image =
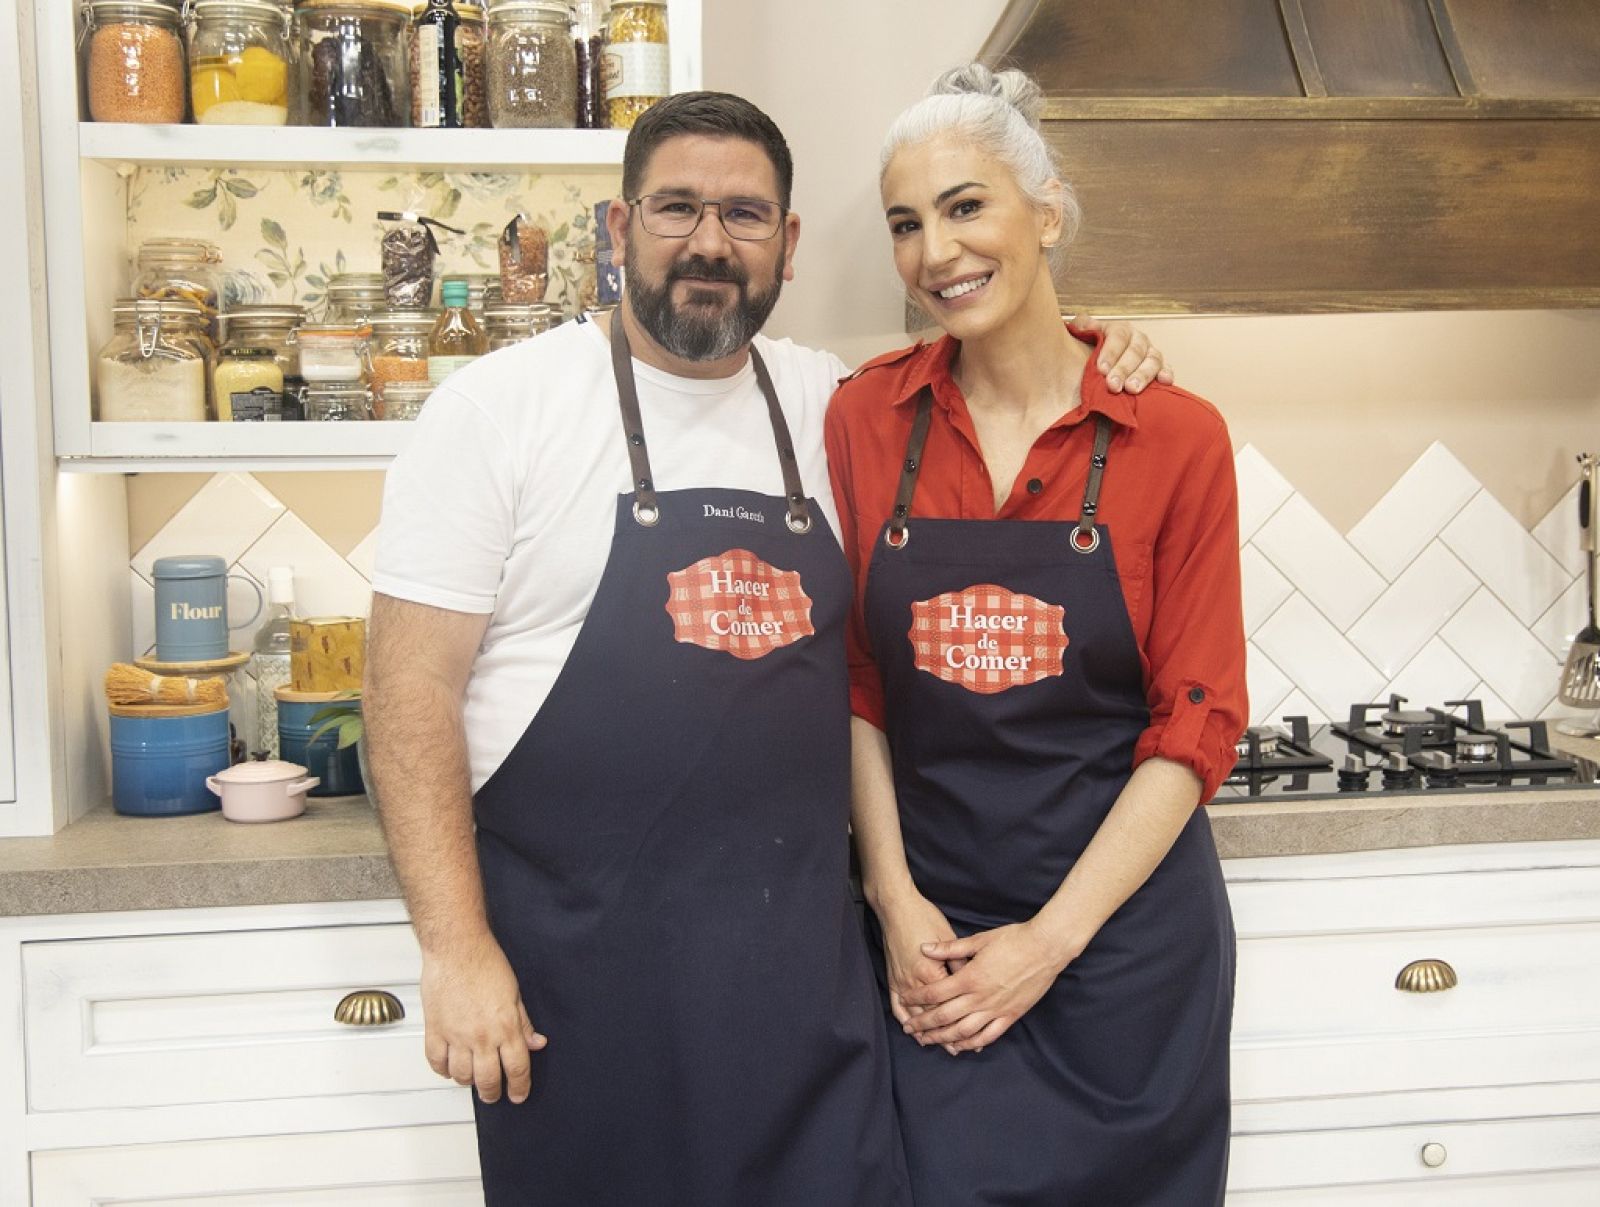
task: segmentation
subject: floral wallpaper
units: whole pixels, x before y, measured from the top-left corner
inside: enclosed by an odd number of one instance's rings
[[[605,171],[556,176],[537,173],[449,172],[165,167],[138,168],[129,184],[128,221],[129,281],[138,244],[151,237],[205,238],[221,247],[224,275],[224,309],[252,303],[299,303],[314,313],[323,306],[329,276],[341,272],[379,272],[379,242],[387,225],[377,218],[378,211],[414,211],[464,230],[460,236],[435,229],[440,248],[435,274],[498,272],[497,238],[508,221],[520,211],[544,227],[550,237],[550,283],[545,299],[571,315],[594,301],[594,204],[617,195],[620,175]]]

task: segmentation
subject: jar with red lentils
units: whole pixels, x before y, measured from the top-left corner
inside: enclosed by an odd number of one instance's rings
[[[182,123],[186,107],[185,55],[180,33],[179,6],[159,0],[92,0],[82,6],[83,26],[79,40],[81,71],[84,79],[90,119],[99,122],[130,123]]]
[[[426,382],[428,378],[428,351],[429,337],[437,317],[434,312],[423,310],[389,310],[372,315],[369,319],[372,333],[370,341],[372,402],[376,416],[384,419],[388,387],[395,382]]]

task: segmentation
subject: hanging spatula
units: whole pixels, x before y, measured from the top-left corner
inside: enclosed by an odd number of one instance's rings
[[[1583,474],[1579,495],[1581,546],[1584,553],[1587,584],[1587,612],[1585,625],[1574,638],[1563,671],[1559,698],[1562,704],[1575,708],[1592,709],[1600,708],[1600,626],[1597,622],[1596,603],[1596,537],[1594,525],[1596,458],[1589,454],[1580,454],[1579,461]]]

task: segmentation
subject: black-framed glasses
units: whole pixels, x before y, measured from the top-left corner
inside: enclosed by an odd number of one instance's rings
[[[780,228],[786,209],[774,202],[752,198],[700,199],[673,193],[647,194],[627,203],[637,208],[644,228],[649,234],[666,238],[687,238],[698,228],[708,206],[715,206],[722,226],[730,237],[737,240],[759,241],[771,238]]]

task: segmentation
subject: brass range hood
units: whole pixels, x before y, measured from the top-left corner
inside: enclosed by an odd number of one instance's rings
[[[1085,223],[1058,280],[1063,307],[1107,313],[1276,313],[1426,309],[1564,308],[1600,306],[1600,2],[1585,0],[1287,0],[1012,0],[979,57],[992,65],[1020,67],[1038,79],[1048,95],[1044,127],[1084,205]]]

